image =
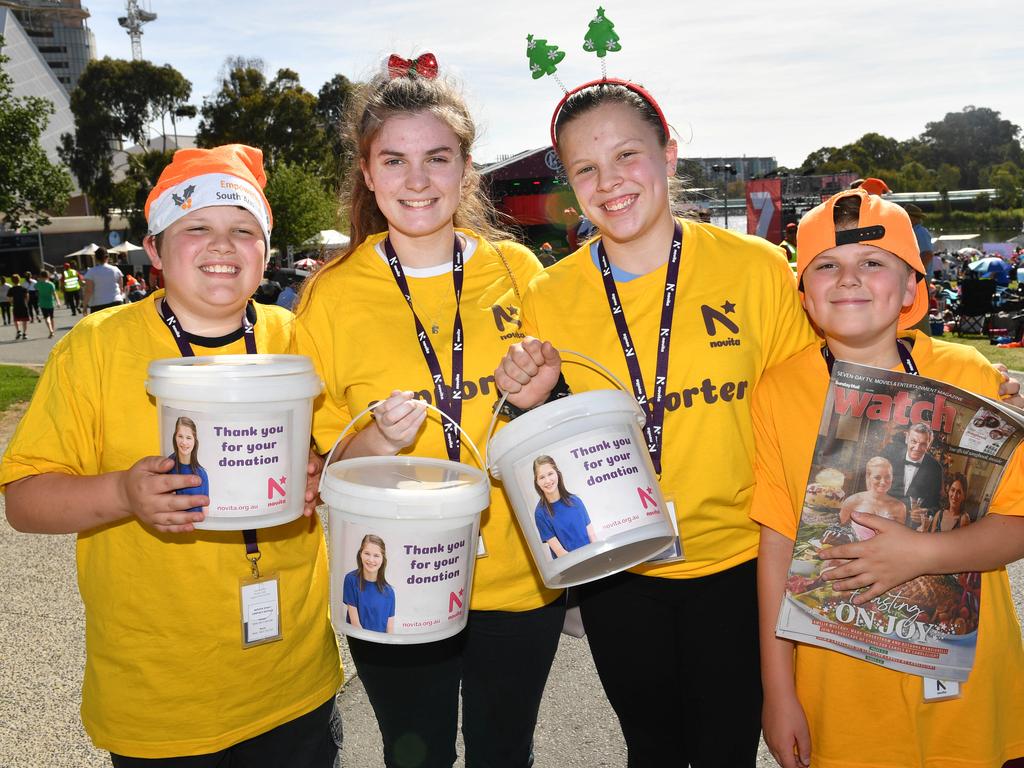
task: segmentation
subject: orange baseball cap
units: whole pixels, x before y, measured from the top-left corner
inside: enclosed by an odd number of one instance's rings
[[[159,234],[176,221],[194,210],[212,206],[236,206],[248,210],[257,220],[265,236],[268,258],[270,247],[270,234],[273,223],[271,208],[263,192],[266,182],[262,150],[241,144],[230,144],[207,149],[192,148],[178,150],[174,155],[172,161],[163,171],[147,199],[144,209],[148,224],[149,234]]]
[[[799,291],[803,292],[802,275],[811,262],[824,251],[844,244],[863,243],[877,247],[892,253],[910,266],[918,275],[917,288],[913,304],[901,310],[898,327],[901,331],[913,326],[926,315],[928,308],[928,294],[924,268],[916,238],[908,215],[901,206],[869,193],[862,187],[838,193],[806,213],[799,223],[797,238],[797,278]],[[836,231],[834,216],[835,205],[841,199],[855,196],[861,198],[858,228]]]
[[[870,177],[866,179],[857,179],[850,187],[863,189],[870,194],[875,195],[890,194],[891,190],[883,180],[874,177]]]

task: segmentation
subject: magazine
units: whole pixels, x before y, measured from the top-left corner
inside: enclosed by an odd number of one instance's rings
[[[827,648],[889,668],[932,679],[966,681],[973,664],[981,601],[981,578],[978,572],[920,576],[862,605],[853,605],[853,594],[836,592],[821,574],[829,565],[816,557],[823,548],[870,538],[875,532],[852,521],[852,511],[875,513],[924,532],[945,531],[971,524],[986,513],[1009,457],[1024,437],[1024,413],[942,382],[913,375],[840,361],[834,365],[814,453],[777,630],[778,636]]]

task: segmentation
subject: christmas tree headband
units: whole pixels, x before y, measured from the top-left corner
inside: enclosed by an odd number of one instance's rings
[[[568,100],[574,95],[589,88],[605,85],[615,85],[623,87],[637,94],[654,109],[660,121],[666,139],[671,135],[664,113],[652,95],[644,88],[627,80],[607,77],[605,57],[607,53],[621,50],[618,36],[614,30],[614,24],[605,16],[603,7],[599,7],[595,18],[590,21],[583,47],[585,51],[596,53],[602,64],[602,79],[587,82],[571,90],[567,89],[555,73],[558,65],[565,57],[565,52],[559,50],[557,45],[549,45],[547,39],[538,39],[531,35],[527,35],[527,54],[533,79],[539,79],[545,75],[552,75],[564,93],[553,112],[550,128],[551,144],[557,151],[556,123],[562,109]]]

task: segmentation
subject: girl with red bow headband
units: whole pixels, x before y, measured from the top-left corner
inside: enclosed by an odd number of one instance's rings
[[[318,271],[303,293],[297,314],[297,350],[314,358],[327,388],[314,417],[314,438],[325,453],[354,412],[391,392],[340,451],[342,457],[404,453],[473,461],[436,419],[427,419],[417,396],[443,408],[481,445],[493,410],[494,392],[489,373],[512,337],[519,338],[520,292],[542,268],[534,255],[492,224],[494,211],[482,192],[470,155],[476,128],[462,97],[450,83],[436,77],[436,59],[426,54],[411,62],[392,56],[387,71],[366,86],[352,111],[348,133],[357,154],[346,188],[353,247]],[[461,686],[466,765],[525,768],[532,764],[532,738],[540,702],[564,618],[563,594],[543,587],[500,487],[495,487],[480,530],[487,556],[477,559],[467,629],[450,639],[419,645],[390,645],[349,637],[349,646],[381,729],[386,766],[450,767],[454,763]],[[402,596],[399,589],[394,626],[401,626]]]

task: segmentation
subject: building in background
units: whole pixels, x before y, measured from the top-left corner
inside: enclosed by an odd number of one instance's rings
[[[82,7],[81,0],[0,0],[0,11],[7,8],[13,13],[24,32],[63,88],[66,94],[70,94],[89,61],[95,57],[95,39],[87,24],[90,15],[87,9]]]
[[[699,166],[705,180],[713,183],[723,181],[723,176],[721,172],[713,170],[713,166],[730,166],[736,171],[736,175],[730,175],[729,181],[744,181],[774,173],[778,168],[778,163],[774,157],[696,157],[692,158],[685,158],[688,163],[693,163]]]

